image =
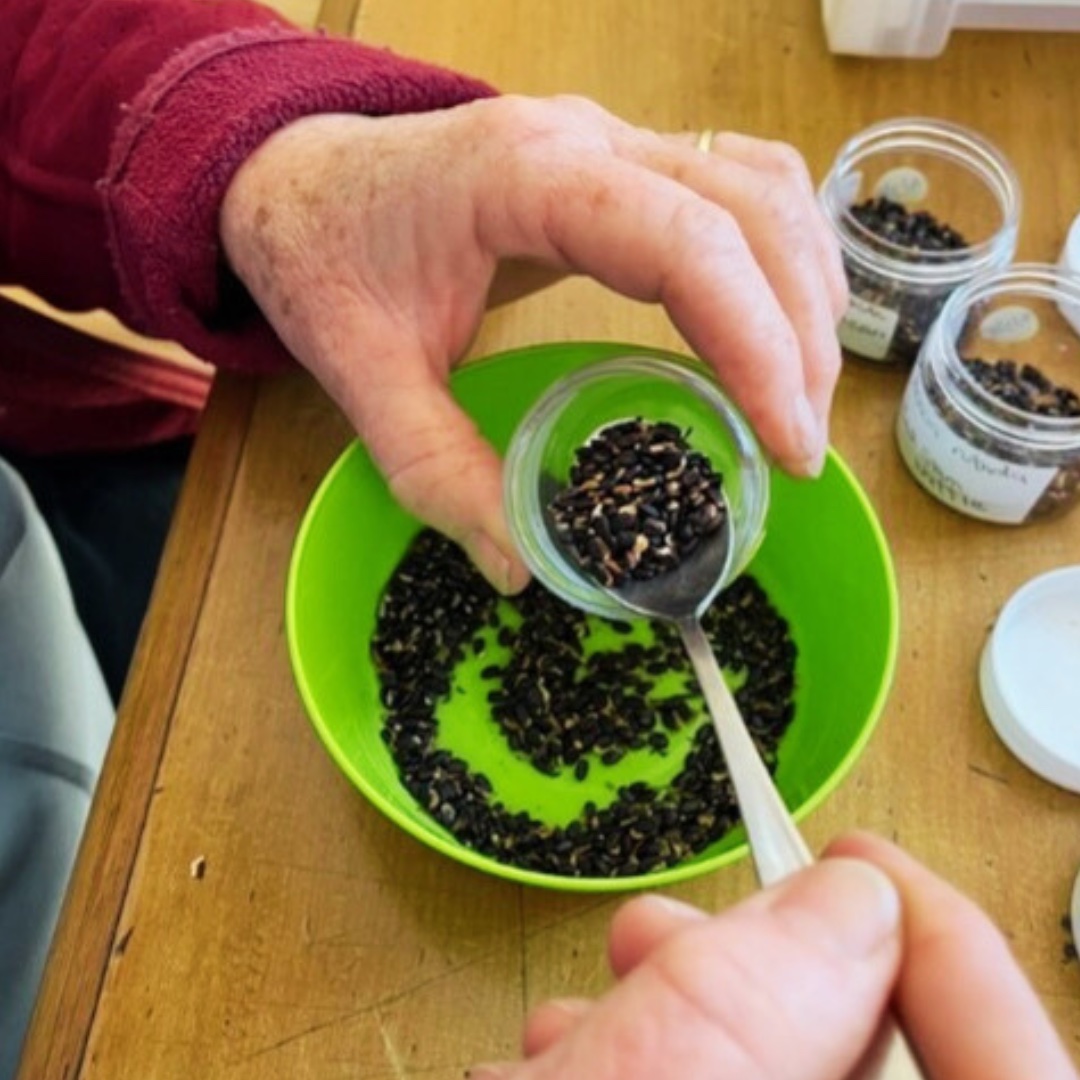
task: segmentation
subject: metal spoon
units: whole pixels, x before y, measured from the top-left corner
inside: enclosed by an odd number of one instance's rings
[[[756,748],[703,629],[700,619],[728,579],[732,549],[730,528],[726,526],[706,537],[692,555],[672,571],[645,581],[631,581],[605,592],[628,610],[643,616],[668,621],[677,627],[698,678],[725,759],[747,834],[758,881],[765,887],[812,863],[813,857],[796,826]],[[860,1080],[920,1080],[923,1076],[911,1050],[891,1014],[885,1014],[869,1050],[853,1075]]]
[[[758,752],[701,625],[701,618],[727,580],[732,548],[729,527],[723,527],[704,539],[694,553],[674,570],[645,581],[632,580],[615,589],[605,589],[608,595],[636,614],[674,623],[680,634],[705,697],[736,794],[759,882],[765,887],[814,861]]]

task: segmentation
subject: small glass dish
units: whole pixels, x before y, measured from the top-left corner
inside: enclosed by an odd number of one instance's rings
[[[1007,265],[1014,256],[1021,209],[1020,184],[1010,163],[997,147],[974,131],[946,121],[919,117],[895,119],[875,124],[849,139],[841,148],[820,190],[820,201],[840,246],[851,294],[850,306],[837,330],[846,353],[887,366],[910,368],[916,360],[920,345],[951,292],[974,277]]]
[[[504,499],[511,534],[528,568],[552,591],[576,607],[610,619],[628,619],[627,609],[583,569],[557,536],[548,506],[556,493],[565,486],[577,451],[601,430],[618,421],[641,418],[653,422],[666,421],[680,427],[692,448],[704,455],[722,478],[722,492],[728,507],[732,549],[725,585],[744,571],[763,540],[769,497],[769,469],[751,428],[702,364],[673,358],[628,356],[596,362],[554,383],[525,416],[511,439],[505,459]]]

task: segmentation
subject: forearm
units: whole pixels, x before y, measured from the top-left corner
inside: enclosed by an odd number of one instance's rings
[[[5,6],[3,43],[0,47],[0,96],[7,104],[0,126],[0,266],[5,280],[27,285],[65,307],[118,306],[118,284],[107,249],[105,204],[99,184],[105,174],[111,146],[126,109],[170,56],[193,42],[237,26],[264,27],[280,24],[276,16],[243,0],[211,4],[186,2],[154,3],[143,0],[9,0]]]
[[[382,115],[446,107],[491,92],[480,83],[344,40],[296,31],[266,9],[241,0],[209,4],[195,0],[10,0],[13,35],[0,49],[0,91],[13,105],[0,131],[0,267],[4,280],[17,281],[72,309],[103,305],[143,332],[176,339],[215,363],[261,370],[281,364],[284,350],[225,271],[216,228],[219,207],[235,170],[270,133],[299,117],[326,110]]]

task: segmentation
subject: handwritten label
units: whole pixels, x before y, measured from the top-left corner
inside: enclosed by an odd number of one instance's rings
[[[924,200],[929,190],[929,183],[922,171],[910,166],[900,166],[887,171],[879,178],[875,188],[875,195],[906,205],[910,203],[918,203]]]
[[[928,395],[920,372],[916,369],[910,379],[904,395],[897,423],[897,441],[901,455],[911,472],[923,487],[944,503],[971,516],[994,522],[1016,524],[1024,521],[1056,474],[1057,469],[1007,462],[972,444],[953,430]]]
[[[1028,340],[1035,336],[1040,328],[1040,321],[1035,312],[1023,305],[1009,305],[999,308],[986,316],[979,324],[979,331],[982,337],[988,340],[1007,343],[1013,343]]]
[[[888,354],[899,319],[899,314],[891,309],[873,303],[853,294],[848,308],[838,328],[838,335],[841,346],[854,354],[873,360],[884,360]]]

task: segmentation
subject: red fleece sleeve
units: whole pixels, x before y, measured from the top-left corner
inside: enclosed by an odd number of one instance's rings
[[[0,121],[0,273],[5,281],[22,283],[68,309],[106,306],[139,331],[176,340],[213,363],[249,371],[270,370],[287,361],[283,349],[224,266],[218,235],[218,212],[227,185],[241,163],[269,134],[299,117],[328,110],[384,115],[446,107],[493,93],[485,84],[344,39],[295,30],[266,8],[238,0],[5,0],[5,33],[0,60],[0,94],[8,93],[10,107]]]

